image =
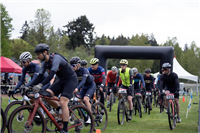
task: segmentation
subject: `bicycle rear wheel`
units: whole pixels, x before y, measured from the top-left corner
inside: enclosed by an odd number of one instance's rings
[[[68,132],[69,130],[69,132],[73,132],[75,131],[77,133],[83,132],[83,133],[87,132],[88,133],[92,133],[94,129],[94,120],[92,115],[90,111],[90,110],[86,109],[88,108],[82,105],[76,105],[72,107],[68,110],[70,110],[69,113]]]
[[[92,105],[92,109],[94,120],[95,126],[94,124],[95,128],[94,126],[94,131],[96,131],[96,128],[102,130],[100,131],[104,131],[106,129],[108,121],[108,117],[107,112],[105,107],[102,103],[98,102]]]
[[[141,104],[141,103],[140,99],[137,99],[137,102],[138,112],[141,119],[142,117]]]
[[[111,112],[113,103],[113,93],[111,93],[110,96],[110,107],[109,111]]]
[[[148,96],[148,113],[150,116],[150,105],[151,107],[150,102],[151,104],[150,100],[150,96]]]
[[[117,117],[118,119],[118,124],[121,125],[124,123],[125,115],[125,104],[123,100],[121,99],[120,98],[118,105]]]
[[[2,107],[1,109],[1,133],[3,133],[6,127],[6,121],[5,112],[4,114]]]
[[[29,105],[23,105],[14,110],[9,118],[8,123],[8,129],[10,133],[15,132],[34,132],[32,133],[38,132],[45,133],[46,131],[46,123],[44,118],[42,114],[39,110],[36,110],[36,113],[30,126],[28,126],[29,122],[30,113],[33,112],[33,107]],[[36,118],[37,115],[37,120]]]

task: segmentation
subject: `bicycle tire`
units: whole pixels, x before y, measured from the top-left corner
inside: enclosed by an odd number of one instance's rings
[[[172,116],[173,117],[172,115],[173,113],[173,108],[171,102],[169,100],[167,112],[168,116],[168,121],[170,129],[173,130],[173,124],[172,126],[173,120]]]
[[[6,120],[7,122],[9,118],[8,115],[9,117],[8,112],[12,106],[13,107],[15,105],[19,105],[20,107],[23,103],[23,101],[14,101],[12,102],[6,107],[5,112]],[[16,109],[16,108],[15,107],[15,109]],[[14,110],[13,109],[13,111],[14,111]],[[8,118],[7,119],[7,117],[8,117]]]
[[[33,111],[34,107],[29,105],[23,105],[15,109],[12,113],[9,118],[7,128],[8,126],[8,132],[12,133],[13,132],[12,128],[13,120],[15,120],[15,116],[17,119],[17,122],[19,118],[18,117],[17,113],[23,110],[23,115],[24,115],[28,114],[28,118],[30,114],[29,112],[32,111]],[[39,129],[37,125],[37,129],[39,130],[42,132],[40,133],[45,133],[46,131],[46,122],[42,114],[39,110],[36,110],[36,114],[40,117],[41,122],[40,124],[42,125],[41,129],[42,127],[41,131],[40,128]],[[15,128],[13,129],[17,130],[16,129],[20,129],[21,127],[24,128],[22,127],[27,128],[25,127],[24,126],[24,125],[28,124],[27,121],[23,124],[22,124],[23,126],[20,126],[20,123],[23,123],[21,122],[27,119],[25,119],[21,120],[19,123],[18,121],[17,126],[18,127],[20,128],[17,128],[16,127],[16,125],[13,125]],[[36,123],[33,119],[33,121],[31,125],[33,128],[34,124],[34,122],[33,124],[34,121],[36,125]],[[36,132],[36,128],[33,132]],[[21,132],[19,131],[13,131],[15,132]],[[24,111],[27,110],[29,111],[27,112]],[[32,132],[32,128],[30,129]],[[22,130],[24,130],[23,128]],[[30,132],[29,130],[28,132]],[[16,116],[17,115],[17,118]]]
[[[137,99],[132,100],[136,103],[133,104],[136,106],[133,106],[135,112],[134,113],[136,116],[137,112],[137,107],[138,107],[137,103]]]
[[[119,125],[123,125],[125,117],[125,105],[123,104],[125,104],[123,100],[121,99],[120,99],[118,104],[118,108],[117,115],[118,123]],[[121,120],[120,115],[120,113],[122,113],[122,117],[123,116]],[[119,111],[122,110],[122,112]]]
[[[3,133],[5,131],[6,125],[6,117],[4,112],[2,108],[1,109],[1,120],[2,118],[1,125],[2,123],[1,128],[1,133]]]
[[[113,95],[111,91],[110,98],[110,107],[109,111],[111,112],[113,103]]]
[[[97,119],[95,118],[94,120],[94,124],[95,122],[97,126],[98,124],[98,129],[101,129],[99,130],[104,131],[106,129],[108,122],[108,116],[107,111],[105,107],[102,103],[98,102],[92,105],[92,110],[96,118],[97,115],[98,115],[102,117],[102,119],[100,120],[95,120]],[[105,123],[102,127],[102,124],[99,124],[103,122],[102,121],[100,121],[105,119]],[[104,110],[104,114],[101,113],[102,108]],[[94,128],[94,131],[96,131],[96,128]],[[99,107],[100,109],[101,110],[98,109]]]
[[[160,108],[160,113],[164,112],[163,111],[164,106],[163,105],[163,99],[161,99]]]
[[[140,99],[137,99],[138,111],[140,118],[142,118],[141,103]]]
[[[150,102],[150,96],[148,96],[148,113],[150,116],[150,105],[151,107]]]
[[[85,115],[83,113],[87,114],[90,118],[91,119],[91,123],[88,125],[90,125],[89,130],[89,133],[93,133],[94,129],[94,119],[91,112],[86,106],[82,105],[78,104],[80,105],[75,105],[71,107],[69,112],[69,116],[71,116],[74,121],[73,117],[74,118],[76,118],[76,116],[72,114],[77,110],[78,110],[78,114],[82,117],[80,118],[85,118],[83,116]],[[89,126],[85,124],[87,123],[84,123],[85,127],[87,127]],[[69,130],[71,130],[72,129],[67,129],[70,131],[68,132],[73,132]],[[70,124],[74,126],[74,124],[72,123]],[[76,130],[76,126],[75,128],[71,128],[74,129]],[[79,133],[77,130],[76,133]],[[86,121],[85,119],[84,122]],[[88,131],[84,131],[87,132],[88,132]]]

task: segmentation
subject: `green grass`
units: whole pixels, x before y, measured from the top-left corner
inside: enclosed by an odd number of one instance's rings
[[[159,108],[153,107],[153,111],[152,109],[150,116],[142,110],[142,118],[139,118],[139,114],[138,113],[135,117],[133,114],[133,118],[131,121],[127,122],[125,121],[123,125],[118,125],[117,118],[117,109],[118,101],[113,105],[112,112],[109,112],[109,110],[107,110],[108,114],[108,123],[107,127],[105,131],[102,132],[107,133],[128,133],[132,132],[141,133],[145,133],[149,132],[156,133],[162,132],[163,133],[173,133],[171,132],[180,133],[194,133],[198,132],[198,123],[197,125],[198,118],[198,114],[199,101],[199,97],[194,94],[192,101],[192,105],[191,110],[188,115],[188,118],[186,118],[186,113],[189,100],[190,99],[186,98],[186,102],[182,102],[182,98],[181,97],[179,101],[180,105],[180,111],[181,123],[177,123],[177,125],[175,129],[174,130],[170,130],[168,122],[168,118],[166,113],[165,112],[161,113],[159,112]],[[2,107],[5,111],[5,109],[8,104],[8,98],[3,96]],[[193,104],[193,102],[198,103],[198,104]]]

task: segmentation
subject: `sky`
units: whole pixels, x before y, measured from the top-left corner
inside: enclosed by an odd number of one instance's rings
[[[142,0],[138,1],[125,1],[114,0],[100,1],[96,0],[84,1],[77,0],[69,1],[65,0],[59,1],[60,0],[54,1],[45,0],[35,1],[28,0],[24,1],[18,1],[2,0],[2,2],[6,7],[6,9],[11,18],[13,18],[12,24],[14,28],[12,32],[12,39],[18,38],[21,34],[19,33],[22,26],[26,20],[29,21],[35,19],[34,15],[37,10],[42,8],[50,12],[51,16],[52,25],[56,31],[59,28],[64,29],[63,26],[68,24],[68,22],[74,20],[82,15],[86,15],[90,22],[94,24],[95,28],[96,35],[100,37],[104,34],[106,36],[115,37],[115,38],[122,34],[123,36],[127,37],[131,37],[137,34],[141,35],[141,33],[151,35],[149,34],[153,33],[156,39],[158,44],[162,44],[169,38],[177,37],[177,41],[180,47],[184,48],[186,43],[190,46],[193,40],[199,48],[200,46],[200,5],[198,0],[189,1],[183,0],[172,0],[146,1]]]

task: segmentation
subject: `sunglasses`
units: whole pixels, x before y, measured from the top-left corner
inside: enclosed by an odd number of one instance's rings
[[[23,60],[22,62],[23,64],[27,62],[27,60]]]
[[[137,73],[132,73],[135,75]]]
[[[38,53],[36,54],[37,56],[41,54],[42,53]]]
[[[169,69],[165,68],[164,67],[163,71],[167,71]]]
[[[127,64],[121,64],[121,66],[125,66]]]
[[[70,65],[73,67],[74,67],[77,65],[75,64]]]

